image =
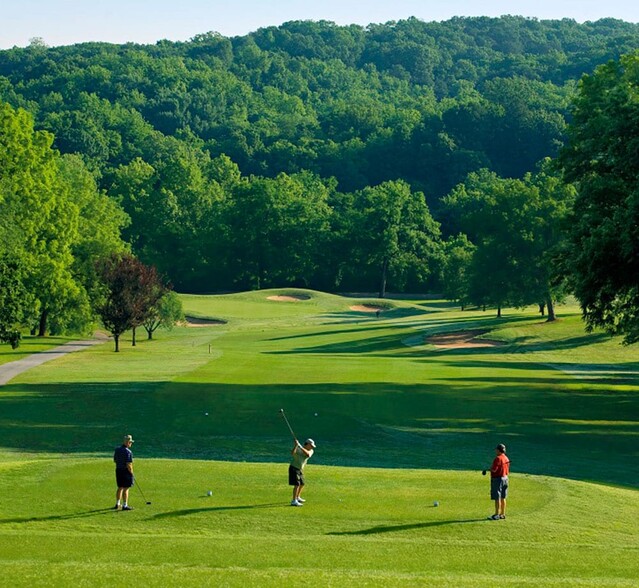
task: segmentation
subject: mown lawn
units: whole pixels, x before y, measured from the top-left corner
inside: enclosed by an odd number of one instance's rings
[[[286,465],[149,459],[138,463],[138,473],[149,507],[133,488],[132,503],[138,508],[130,513],[110,511],[112,474],[108,461],[55,458],[2,469],[2,489],[20,488],[8,509],[4,504],[0,515],[1,577],[18,586],[70,585],[110,586],[123,574],[135,577],[135,585],[254,585],[277,586],[286,581],[298,586],[347,585],[401,586],[405,583],[488,586],[497,579],[505,585],[576,585],[631,586],[639,573],[637,521],[639,508],[634,491],[565,480],[519,474],[513,477],[511,514],[506,521],[488,521],[487,480],[476,472],[372,469],[309,465],[307,503],[301,509],[287,506]]]
[[[222,325],[200,328],[180,327],[132,347],[125,340],[118,355],[109,342],[28,371],[0,389],[0,487],[10,499],[0,502],[0,566],[12,585],[114,585],[120,570],[135,577],[137,585],[283,585],[318,586],[416,584],[443,586],[633,585],[639,574],[638,488],[639,484],[639,366],[635,351],[600,333],[585,334],[575,307],[559,308],[561,320],[548,325],[533,310],[509,311],[498,321],[491,312],[461,311],[439,300],[388,301],[379,318],[349,307],[373,302],[304,291],[308,301],[273,302],[267,296],[301,291],[255,292],[238,295],[183,297],[188,315],[227,321]],[[111,452],[126,431],[135,435],[136,468],[150,507],[134,489],[132,513],[109,512],[113,499]],[[307,505],[291,509],[285,475],[291,437],[278,412],[283,407],[299,437],[313,436],[319,447],[308,467]],[[490,464],[496,442],[506,442],[513,468],[508,520],[489,523],[488,481],[478,471]],[[479,328],[500,347],[440,350],[427,342],[429,334]]]

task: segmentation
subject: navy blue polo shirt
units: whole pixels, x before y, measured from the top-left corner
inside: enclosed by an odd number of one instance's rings
[[[121,445],[115,450],[113,459],[116,465],[116,469],[127,469],[127,464],[133,462],[132,452],[129,448],[124,445]]]

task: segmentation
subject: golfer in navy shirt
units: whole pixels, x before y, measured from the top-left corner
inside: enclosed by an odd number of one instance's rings
[[[115,450],[113,459],[116,465],[116,481],[117,485],[115,510],[132,510],[128,503],[129,488],[134,485],[133,466],[133,457],[130,449],[134,441],[131,435],[125,435],[123,441],[122,445]]]

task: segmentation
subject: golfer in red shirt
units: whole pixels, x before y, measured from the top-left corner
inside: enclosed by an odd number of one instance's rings
[[[506,454],[506,445],[499,443],[495,449],[496,456],[491,467],[491,498],[495,504],[495,514],[488,518],[494,520],[505,519],[506,500],[508,492],[508,478],[510,461]]]

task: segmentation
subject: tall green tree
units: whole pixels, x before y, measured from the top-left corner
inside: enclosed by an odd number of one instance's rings
[[[416,276],[418,281],[424,281],[432,270],[432,262],[441,255],[440,225],[431,217],[423,192],[413,192],[406,182],[399,180],[387,182],[355,192],[352,209],[347,213],[350,217],[349,228],[352,245],[352,267],[376,274],[380,298],[385,298],[388,281],[392,280],[396,287],[402,287],[410,274]]]
[[[504,179],[487,170],[470,174],[465,183],[454,189],[445,201],[476,248],[468,272],[468,290],[470,299],[473,303],[484,306],[496,306],[499,317],[504,306],[522,306],[535,303],[544,304],[548,309],[549,320],[554,320],[554,301],[561,296],[561,274],[553,264],[557,251],[563,247],[562,224],[574,200],[574,188],[565,185],[550,170],[550,165],[547,161],[537,174],[527,174],[522,180]]]
[[[444,297],[448,300],[453,300],[460,303],[462,311],[471,299],[469,291],[470,286],[469,281],[469,274],[473,258],[476,248],[468,239],[466,235],[461,233],[447,240],[443,244],[443,253],[441,265],[441,272],[440,281],[442,285]]]
[[[68,188],[68,197],[78,210],[77,231],[71,245],[72,260],[71,271],[75,280],[86,293],[79,302],[52,316],[52,328],[80,331],[89,323],[95,320],[93,308],[96,296],[97,277],[94,260],[116,253],[129,251],[129,245],[122,240],[122,232],[129,223],[130,219],[115,200],[98,188],[95,178],[86,167],[82,159],[76,155],[64,155],[59,162],[59,173],[63,182]]]
[[[73,260],[71,246],[77,234],[78,208],[70,199],[68,186],[62,181],[59,171],[59,156],[51,147],[54,138],[49,133],[34,130],[32,117],[23,110],[15,110],[5,104],[0,104],[0,190],[2,194],[2,207],[8,209],[13,222],[19,226],[21,239],[20,256],[28,270],[25,276],[25,286],[34,294],[39,315],[38,334],[42,336],[46,333],[47,321],[51,314],[71,305],[82,297],[82,288],[75,282],[71,268]]]
[[[18,348],[21,337],[21,327],[24,317],[24,310],[28,300],[28,294],[21,279],[24,269],[19,261],[8,256],[0,256],[0,342],[9,343],[13,349]]]
[[[233,265],[232,269],[238,284],[244,287],[260,288],[285,284],[309,284],[323,258],[323,244],[329,235],[331,209],[328,204],[330,187],[311,173],[291,174],[279,174],[275,179],[253,178],[236,186],[224,212],[223,220],[228,258]]]
[[[613,334],[622,334],[626,344],[639,342],[639,174],[639,52],[598,67],[595,73],[582,79],[574,105],[573,118],[568,131],[569,141],[559,157],[567,181],[575,183],[578,192],[571,224],[571,243],[568,268],[572,271],[572,285],[580,303],[587,330],[600,327]]]
[[[208,256],[203,247],[217,213],[216,208],[222,198],[222,190],[217,182],[208,176],[213,172],[208,154],[173,139],[166,139],[162,148],[158,148],[155,160],[151,163],[138,158],[116,170],[108,193],[120,202],[133,221],[125,233],[139,257],[147,263],[155,265],[164,274],[171,274],[173,281],[182,288],[194,287],[206,269]]]

